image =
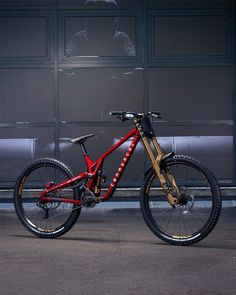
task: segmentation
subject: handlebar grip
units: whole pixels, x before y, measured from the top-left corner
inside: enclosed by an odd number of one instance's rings
[[[109,112],[109,115],[112,116],[112,115],[116,116],[120,116],[124,115],[124,112],[122,111],[113,111]]]

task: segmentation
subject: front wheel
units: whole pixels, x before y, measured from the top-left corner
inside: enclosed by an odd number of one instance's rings
[[[151,169],[147,172],[141,192],[141,199],[140,203],[143,216],[146,223],[153,233],[161,239],[170,244],[177,245],[191,245],[205,238],[212,230],[216,224],[220,215],[221,209],[221,196],[219,187],[216,179],[204,164],[192,158],[184,156],[175,156],[166,160],[161,163],[161,173],[165,175],[173,175],[178,188],[178,193],[174,192],[167,180],[167,185],[170,192],[177,197],[177,204],[170,206],[165,196],[160,187],[155,171]]]
[[[70,179],[73,175],[69,168],[59,161],[47,158],[37,160],[28,165],[19,176],[15,186],[14,195],[14,203],[16,212],[23,225],[32,233],[41,238],[54,238],[60,236],[70,230],[79,217],[81,208],[76,205],[68,203],[60,202],[60,198],[65,198],[75,200],[79,200],[79,191],[75,188],[69,188],[62,190],[56,190],[50,193],[50,197],[55,198],[55,200],[47,203],[40,201],[41,192],[45,189]]]

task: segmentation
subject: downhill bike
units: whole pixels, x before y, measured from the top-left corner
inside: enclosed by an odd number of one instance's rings
[[[173,152],[166,154],[159,144],[152,125],[152,119],[160,119],[160,112],[139,113],[118,111],[113,111],[109,115],[115,115],[122,121],[133,119],[134,128],[116,143],[95,161],[91,160],[84,143],[94,134],[90,134],[71,140],[72,143],[80,145],[87,168],[87,170],[77,175],[73,174],[67,166],[58,160],[50,158],[42,158],[34,161],[25,168],[17,179],[14,192],[14,203],[16,212],[23,225],[32,233],[41,238],[53,238],[61,236],[70,230],[77,220],[83,207],[93,207],[97,204],[111,198],[115,191],[121,177],[139,141],[141,140],[150,159],[151,165],[145,174],[145,178],[140,193],[140,203],[142,214],[147,225],[155,235],[169,244],[178,245],[191,245],[203,239],[212,231],[218,220],[221,210],[221,195],[219,186],[213,173],[201,162],[188,156],[174,154]],[[110,154],[130,139],[131,143],[121,163],[108,188],[105,192],[101,192],[101,185],[106,178],[102,170],[104,161]]]

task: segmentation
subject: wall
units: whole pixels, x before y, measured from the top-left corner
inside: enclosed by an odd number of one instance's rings
[[[70,144],[69,139],[88,133],[95,133],[95,138],[89,139],[87,146],[94,159],[132,127],[130,123],[123,123],[108,116],[109,110],[128,110],[141,112],[149,110],[160,110],[163,120],[154,122],[156,133],[167,150],[173,150],[177,153],[190,154],[206,162],[223,185],[235,185],[235,168],[234,145],[235,139],[234,110],[235,88],[235,2],[214,0],[208,1],[141,1],[108,0],[104,1],[80,0],[42,0],[6,1],[0,0],[0,158],[1,162],[0,177],[0,187],[12,187],[19,172],[30,161],[39,157],[50,156],[58,158],[67,163],[76,173],[85,168],[79,148]],[[140,184],[145,169],[149,164],[141,145],[137,150],[122,180],[122,186],[135,186]],[[124,152],[122,148],[105,163],[104,169],[109,176],[114,173]]]

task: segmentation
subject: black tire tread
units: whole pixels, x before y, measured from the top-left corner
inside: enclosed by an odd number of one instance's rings
[[[32,233],[38,237],[43,238],[55,238],[60,236],[64,234],[70,230],[78,220],[80,214],[81,208],[78,208],[71,213],[70,218],[66,221],[68,222],[64,225],[64,229],[61,231],[47,233],[45,232],[41,232],[37,230],[31,226],[29,224],[24,217],[24,215],[19,206],[19,193],[18,195],[19,189],[20,184],[21,186],[22,179],[26,176],[30,174],[30,172],[34,170],[34,168],[43,164],[46,163],[59,167],[65,172],[66,172],[69,177],[73,177],[73,173],[71,169],[62,162],[56,159],[50,158],[40,158],[28,164],[23,170],[18,177],[15,185],[14,192],[14,204],[15,210],[19,219],[25,228]],[[75,196],[76,199],[79,196]]]
[[[146,206],[146,189],[150,179],[154,172],[151,168],[147,173],[142,187],[140,193],[141,197],[140,202],[141,209],[143,217],[147,225],[152,232],[161,239],[168,243],[173,245],[184,246],[191,245],[200,241],[206,237],[214,228],[217,223],[220,216],[222,203],[221,194],[219,186],[217,180],[211,171],[207,167],[204,163],[191,157],[183,155],[175,155],[175,156],[166,160],[162,165],[167,165],[173,161],[176,162],[180,161],[184,161],[192,164],[200,169],[207,177],[212,189],[214,200],[215,205],[212,211],[212,217],[209,223],[205,225],[200,235],[195,238],[188,240],[184,240],[172,239],[166,236],[163,236],[160,232],[155,226],[152,222],[152,217],[151,219],[149,215],[149,211]]]

